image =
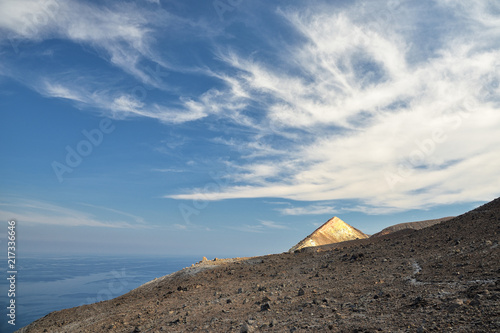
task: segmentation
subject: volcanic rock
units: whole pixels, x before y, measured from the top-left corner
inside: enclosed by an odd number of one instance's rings
[[[290,252],[296,251],[308,247],[312,247],[336,243],[351,240],[368,238],[368,236],[359,230],[349,225],[337,217],[333,217],[317,229],[311,234],[290,249]]]
[[[429,227],[436,224],[437,224],[451,219],[455,217],[444,217],[446,218],[435,219],[422,221],[401,223],[394,225],[388,227],[379,232],[372,235],[371,237],[379,237],[387,235],[396,232],[404,230],[418,230]]]

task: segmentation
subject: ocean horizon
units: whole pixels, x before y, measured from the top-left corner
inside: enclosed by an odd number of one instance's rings
[[[8,323],[10,319],[7,315],[10,298],[8,296],[9,284],[6,278],[0,280],[0,303],[3,309],[0,332],[11,333],[46,315],[50,312],[111,299],[124,294],[156,278],[170,274],[201,260],[202,256],[131,256],[121,255],[99,256],[81,255],[53,256],[35,256],[19,257],[16,263],[17,267],[15,300],[16,310],[15,326]],[[4,276],[7,277],[7,270],[4,270]]]

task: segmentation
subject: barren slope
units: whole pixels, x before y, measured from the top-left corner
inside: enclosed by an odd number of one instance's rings
[[[155,280],[113,300],[52,313],[26,327],[22,332],[284,332],[444,332],[500,332],[500,248],[499,244],[500,222],[500,199],[451,220],[420,230],[393,234],[388,237],[374,238],[335,244],[335,248],[309,248],[301,251],[241,260],[206,262],[163,278]]]
[[[377,233],[372,235],[371,237],[378,237],[390,234],[399,231],[408,229],[417,230],[423,229],[442,222],[443,222],[451,219],[455,217],[447,217],[443,218],[421,221],[401,223],[394,225],[388,227]]]

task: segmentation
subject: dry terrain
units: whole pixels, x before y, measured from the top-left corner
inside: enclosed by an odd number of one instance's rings
[[[381,237],[357,240],[332,245],[261,257],[211,261],[204,261],[192,267],[150,282],[120,297],[107,301],[52,313],[19,331],[27,332],[288,332],[500,332],[500,249],[499,245],[500,225],[500,198],[468,213],[421,230],[404,230]]]
[[[451,219],[455,217],[444,217],[446,218],[435,219],[415,222],[411,222],[401,223],[388,227],[377,233],[372,235],[371,237],[378,237],[390,234],[399,231],[409,229],[417,230],[429,227],[436,224],[437,224]]]

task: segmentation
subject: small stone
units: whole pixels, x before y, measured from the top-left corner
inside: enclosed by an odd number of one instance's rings
[[[300,288],[298,291],[298,296],[303,296],[305,293],[304,289]]]
[[[244,291],[243,290],[242,288],[238,288],[237,293],[240,294]]]
[[[427,305],[427,302],[423,297],[419,296],[417,297],[416,297],[411,305],[411,306],[416,307],[422,307]]]
[[[267,311],[269,311],[271,307],[270,306],[269,302],[265,302],[267,303],[262,304],[260,308],[261,313],[262,312]]]

